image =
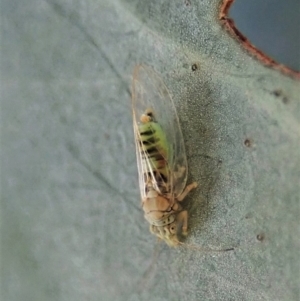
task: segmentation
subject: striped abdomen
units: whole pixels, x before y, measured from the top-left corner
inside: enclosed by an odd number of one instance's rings
[[[150,176],[150,178],[154,176],[158,187],[164,192],[168,190],[167,186],[169,182],[169,169],[168,162],[170,154],[169,147],[166,138],[165,134],[160,125],[156,122],[150,121],[139,125],[139,141],[142,160],[143,168],[146,172],[144,176],[145,176],[146,183]]]

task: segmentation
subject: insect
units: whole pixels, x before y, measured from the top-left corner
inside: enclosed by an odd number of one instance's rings
[[[182,132],[180,126],[178,117],[175,106],[166,86],[158,74],[151,68],[145,65],[139,65],[135,67],[133,75],[132,92],[133,125],[135,138],[140,190],[142,202],[142,206],[146,220],[150,223],[150,232],[154,234],[171,246],[175,246],[181,243],[178,237],[180,235],[186,236],[188,227],[188,213],[182,207],[181,202],[191,190],[197,187],[196,182],[186,186],[187,176],[187,162]]]

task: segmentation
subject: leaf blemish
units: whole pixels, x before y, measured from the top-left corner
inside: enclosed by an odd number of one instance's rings
[[[252,140],[247,138],[247,139],[244,140],[244,145],[247,147],[252,147],[253,143],[252,144]]]
[[[281,96],[283,94],[282,90],[278,89],[277,89],[273,91],[272,94],[277,97]]]
[[[285,104],[289,103],[289,99],[284,93],[281,89],[274,89],[276,90],[272,91],[272,94],[276,97],[282,97],[281,99],[284,104]]]
[[[265,238],[265,234],[263,233],[261,233],[256,236],[256,237],[258,241],[262,242]]]
[[[192,71],[196,71],[199,67],[200,66],[196,63],[194,63],[194,65],[193,63],[191,67]]]

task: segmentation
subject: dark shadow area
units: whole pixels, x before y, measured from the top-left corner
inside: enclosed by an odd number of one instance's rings
[[[300,37],[299,33],[300,27],[299,19],[300,5],[299,0],[276,1],[270,0],[262,1],[256,0],[252,1],[242,0],[235,0],[229,11],[229,17],[232,18],[239,31],[242,32],[253,45],[261,50],[268,56],[272,58],[279,63],[283,64],[292,69],[299,71],[300,69]]]

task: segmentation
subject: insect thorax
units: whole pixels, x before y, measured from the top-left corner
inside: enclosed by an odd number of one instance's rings
[[[164,226],[174,222],[175,218],[176,218],[175,214],[178,209],[178,205],[174,200],[170,199],[158,194],[159,193],[152,188],[151,187],[149,191],[146,196],[146,197],[143,201],[143,209],[145,213],[145,217],[150,224],[157,226]]]
[[[159,227],[168,225],[174,222],[175,220],[175,215],[174,213],[172,214],[164,216],[162,219],[157,220],[151,219],[151,216],[146,214],[145,215],[146,220],[152,225]]]

